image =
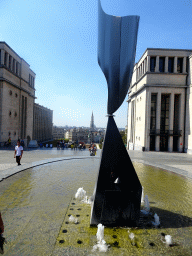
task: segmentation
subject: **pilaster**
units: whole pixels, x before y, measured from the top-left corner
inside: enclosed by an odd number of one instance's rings
[[[174,73],[177,73],[177,57],[174,57]]]
[[[178,148],[179,152],[183,152],[183,148],[184,138],[183,139],[184,131],[184,117],[183,113],[184,113],[185,100],[185,96],[184,92],[183,92],[180,97],[179,108],[179,130],[183,131],[181,132],[182,136],[179,137],[179,143]]]
[[[165,71],[167,74],[168,70],[168,56],[166,56],[165,59]]]
[[[9,65],[9,54],[8,53],[4,56],[6,56],[6,66],[8,69]]]
[[[156,63],[155,72],[159,72],[159,56],[156,56]]]
[[[174,93],[171,93],[170,97],[169,112],[169,130],[173,131],[173,127],[174,111]],[[173,151],[173,136],[169,136],[168,141],[168,151],[171,152]]]
[[[3,65],[4,65],[4,57],[5,53],[4,49],[1,49],[1,63],[0,64]]]
[[[160,124],[161,108],[161,94],[160,91],[157,95],[157,101],[156,116],[156,130],[160,130]],[[160,135],[156,136],[156,140],[155,149],[156,151],[160,151],[160,136],[158,136]]]
[[[148,151],[150,150],[150,134],[149,136],[150,128],[150,118],[151,102],[151,92],[147,91],[146,92],[146,105],[145,120],[146,120],[145,125],[145,139],[144,146],[147,152]]]
[[[147,56],[147,64],[146,69],[147,67],[147,72],[150,72],[150,56]]]

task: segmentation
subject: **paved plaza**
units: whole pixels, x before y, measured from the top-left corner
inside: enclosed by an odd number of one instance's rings
[[[87,149],[83,151],[67,149],[63,150],[58,150],[55,148],[51,149],[47,149],[43,148],[45,149],[25,150],[24,151],[23,157],[21,161],[22,166],[17,166],[14,156],[14,150],[0,150],[0,180],[20,171],[26,169],[36,166],[52,162],[60,161],[68,159],[75,158],[89,157],[89,152]],[[130,157],[133,162],[138,162],[157,167],[161,168],[165,170],[174,172],[190,178],[192,178],[192,155],[184,153],[155,152],[130,151],[128,151]],[[102,150],[98,150],[96,157],[100,157],[101,151]]]

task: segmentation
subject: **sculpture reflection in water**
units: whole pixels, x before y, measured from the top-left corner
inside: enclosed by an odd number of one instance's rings
[[[90,225],[96,225],[100,223],[107,226],[137,226],[139,221],[140,213],[140,208],[142,188],[139,180],[123,142],[113,117],[113,113],[120,107],[126,97],[131,80],[135,60],[137,36],[139,21],[139,16],[133,16],[117,17],[106,14],[102,9],[100,0],[98,2],[98,18],[99,22],[98,31],[98,62],[106,78],[108,87],[108,105],[107,109],[108,117],[108,121],[103,148],[97,182],[95,187],[93,203],[91,215]]]

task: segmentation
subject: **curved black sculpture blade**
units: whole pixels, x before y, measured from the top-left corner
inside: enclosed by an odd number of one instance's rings
[[[98,2],[99,14],[98,37],[98,62],[106,78],[108,86],[108,114],[112,114],[120,107],[124,100],[127,94],[129,86],[131,81],[135,58],[136,50],[137,36],[139,21],[139,16],[132,16],[118,17],[109,15],[104,12],[101,6],[100,0]]]
[[[96,225],[100,223],[107,226],[137,226],[139,221],[142,187],[139,180],[128,154],[117,127],[114,120],[112,116],[109,116],[101,160],[100,164],[100,168],[96,185],[95,195],[94,202],[92,208],[91,220],[90,225]],[[114,183],[116,179],[118,183]]]

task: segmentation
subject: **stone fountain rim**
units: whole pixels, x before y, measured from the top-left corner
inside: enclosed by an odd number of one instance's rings
[[[67,157],[53,158],[41,160],[36,162],[28,163],[27,163],[23,165],[12,168],[5,169],[5,170],[0,172],[0,182],[18,173],[26,170],[32,168],[43,165],[56,162],[68,160],[74,160],[89,159],[93,157],[89,156],[81,157],[75,156],[77,157]],[[146,165],[158,168],[164,171],[167,171],[172,173],[173,174],[180,175],[185,178],[190,178],[188,179],[192,180],[192,174],[184,170],[177,168],[161,164],[162,165],[153,163],[144,160],[138,159],[133,159],[132,162],[145,164]],[[100,159],[100,157],[95,156],[94,159]]]

